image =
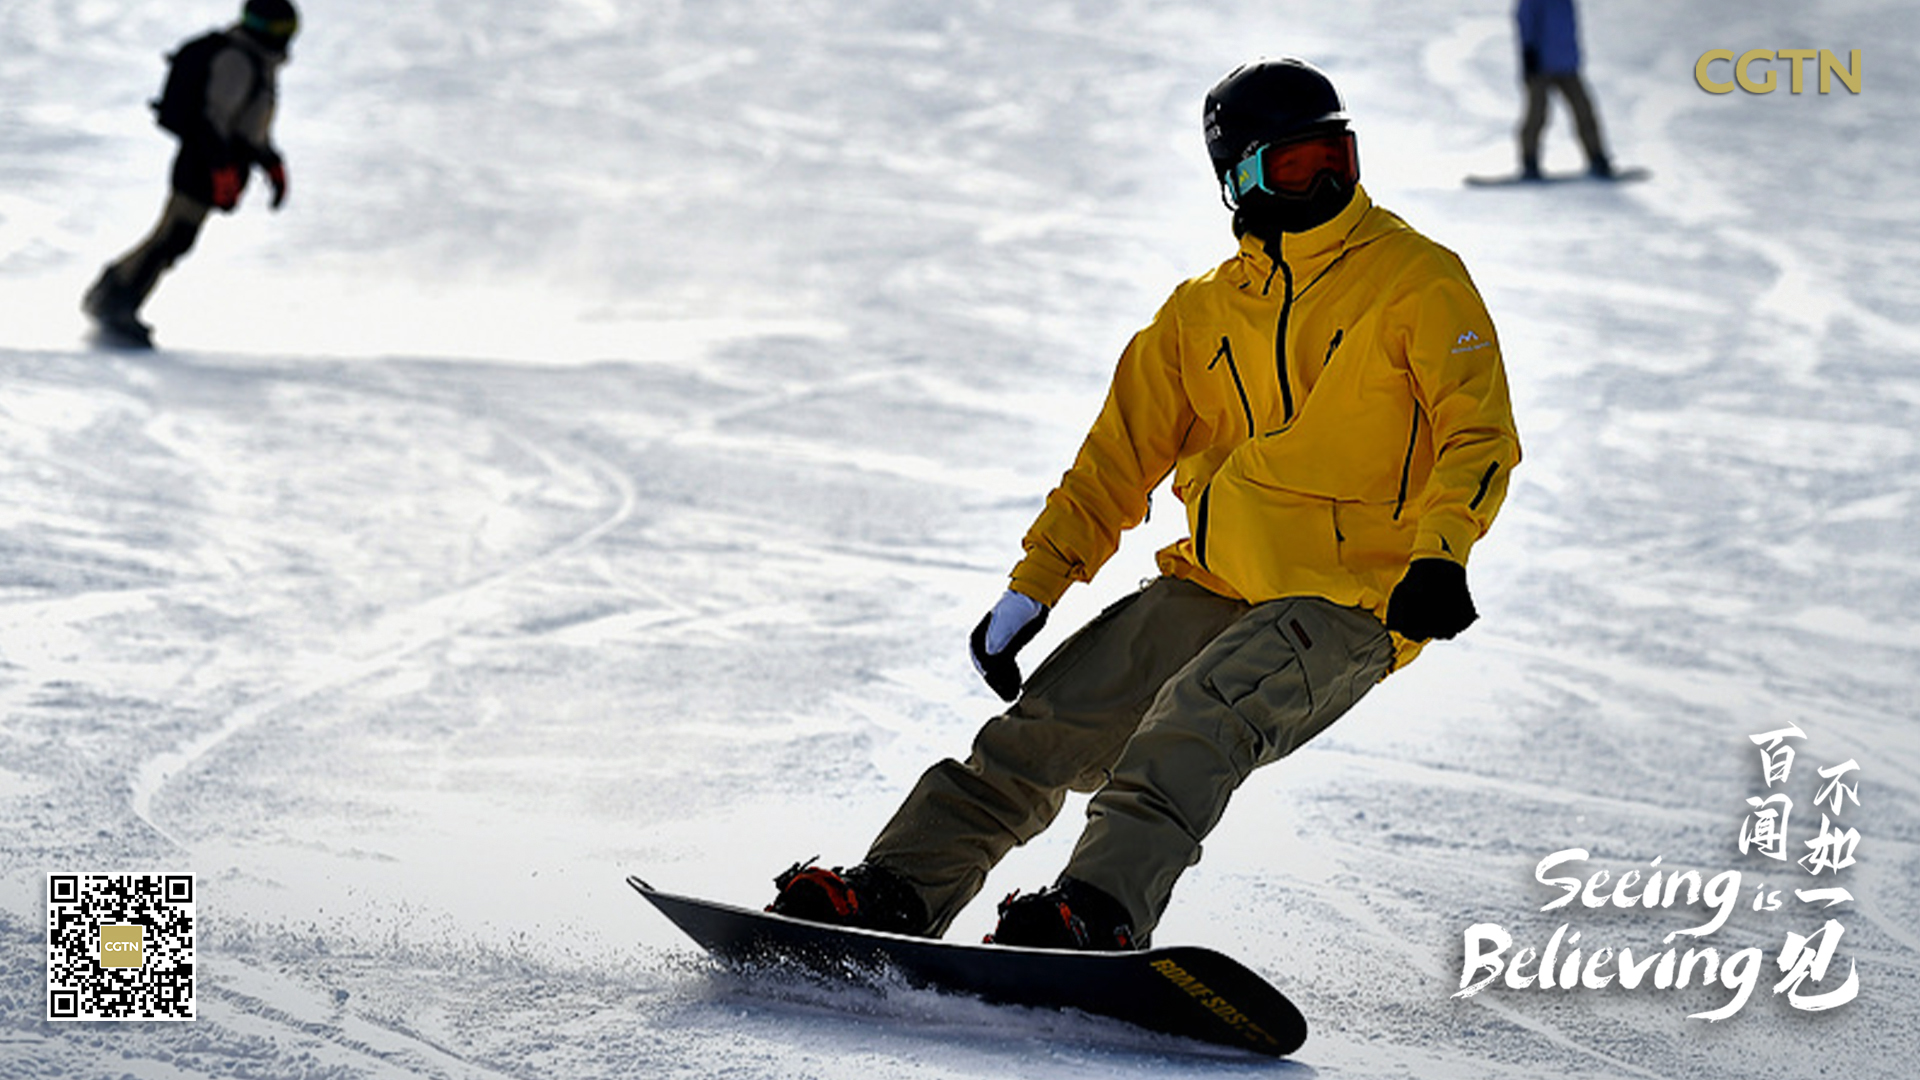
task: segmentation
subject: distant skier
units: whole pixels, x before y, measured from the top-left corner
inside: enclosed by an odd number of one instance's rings
[[[1574,0],[1519,0],[1515,14],[1520,42],[1526,102],[1519,134],[1522,178],[1541,179],[1540,143],[1549,115],[1549,92],[1557,90],[1569,107],[1591,176],[1605,178],[1614,175],[1602,137],[1597,115],[1580,70],[1581,58]]]
[[[1050,825],[1069,790],[1094,792],[1085,828],[1065,870],[1050,888],[1004,900],[992,940],[1002,944],[1104,950],[1142,948],[1236,788],[1255,769],[1299,749],[1432,638],[1452,638],[1478,618],[1465,576],[1468,553],[1494,520],[1520,454],[1495,329],[1460,259],[1372,202],[1359,183],[1357,148],[1341,98],[1320,70],[1292,59],[1244,65],[1214,87],[1204,102],[1205,141],[1240,243],[1235,256],[1179,287],[1121,355],[1104,405],[1075,459],[1028,532],[1008,590],[974,631],[970,650],[983,677],[1012,707],[983,726],[966,761],[944,760],[928,770],[855,867],[797,865],[779,876],[774,912],[929,937],[943,933],[1003,856]],[[1191,533],[1158,554],[1161,575],[1078,630],[1022,682],[1015,658],[1071,583],[1089,581],[1148,510],[1150,493],[1170,474]]]
[[[172,166],[170,193],[157,226],[144,241],[106,268],[84,297],[82,308],[110,338],[134,345],[149,345],[151,330],[137,314],[164,272],[192,247],[210,210],[233,211],[254,166],[265,172],[272,189],[271,207],[277,210],[287,197],[288,183],[285,165],[271,138],[278,68],[287,61],[289,44],[298,29],[298,14],[289,0],[247,0],[236,25],[187,41],[173,55],[162,97],[153,102],[157,123],[178,137],[180,145]]]

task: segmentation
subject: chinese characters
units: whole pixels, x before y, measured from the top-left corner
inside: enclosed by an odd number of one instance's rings
[[[1808,738],[1796,724],[1750,736],[1750,740],[1759,750],[1762,780],[1769,794],[1746,799],[1752,810],[1742,825],[1737,846],[1742,854],[1755,853],[1784,863],[1790,854],[1789,821],[1795,804],[1790,792],[1797,755],[1794,741]],[[1821,815],[1818,833],[1801,844],[1808,852],[1794,862],[1806,873],[1817,879],[1824,873],[1835,879],[1854,864],[1861,837],[1857,829],[1844,824],[1849,799],[1858,808],[1858,760],[1851,759],[1815,770],[1821,782],[1811,802]],[[1847,977],[1839,986],[1823,992],[1803,990],[1805,984],[1823,982],[1845,927],[1831,916],[1813,935],[1788,932],[1779,957],[1779,969],[1787,974],[1773,987],[1776,994],[1784,992],[1792,1007],[1810,1012],[1833,1008],[1854,1000],[1859,988],[1857,967],[1849,960]],[[1822,910],[1854,899],[1843,885],[1794,891],[1795,898],[1805,905],[1819,904]],[[1777,891],[1769,892],[1763,883],[1756,891],[1754,910],[1777,911],[1782,906]]]

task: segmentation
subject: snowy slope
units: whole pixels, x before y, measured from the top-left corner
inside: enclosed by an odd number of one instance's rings
[[[148,309],[165,352],[143,357],[88,350],[74,305],[92,274],[152,223],[169,149],[142,109],[176,40],[231,17],[231,4],[12,0],[0,10],[0,736],[0,1075],[92,1077],[1095,1077],[1290,1073],[1331,1077],[1899,1077],[1920,1047],[1920,510],[1920,149],[1912,4],[1586,4],[1591,79],[1619,158],[1656,171],[1637,186],[1467,191],[1458,178],[1506,166],[1517,106],[1507,4],[1059,2],[311,2],[282,91],[293,200],[218,220]],[[1234,64],[1262,53],[1310,56],[1347,91],[1373,196],[1464,256],[1500,325],[1527,454],[1504,515],[1473,564],[1482,623],[1387,682],[1328,735],[1247,785],[1156,936],[1228,949],[1283,985],[1316,1025],[1297,1061],[1279,1068],[1093,1024],[900,992],[878,996],[746,983],[712,969],[623,886],[621,876],[750,904],[794,858],[853,859],[923,766],[964,747],[995,701],[967,668],[964,634],[1001,588],[1021,533],[1092,418],[1114,355],[1175,283],[1230,251],[1196,129],[1200,94]],[[1534,864],[1568,847],[1592,857],[1560,872],[1740,871],[1739,907],[1708,944],[1766,950],[1753,1000],[1726,1021],[1686,1019],[1727,1003],[1731,989],[1490,989],[1458,1001],[1464,931],[1491,922],[1538,949],[1560,924],[1644,956],[1702,907],[1550,910]],[[193,871],[201,882],[201,1019],[191,1024],[57,1024],[43,1020],[45,874],[96,870]],[[1856,759],[1858,864],[1819,879],[1735,848],[1759,775],[1752,735],[1796,723],[1807,733],[1797,775]],[[1806,46],[1867,52],[1863,93],[1712,97],[1691,79],[1704,50]],[[1816,1015],[1773,993],[1783,937],[1845,924],[1829,988],[1857,965],[1858,1000]],[[1136,582],[1180,517],[1170,505],[1056,615],[1033,657]],[[1072,808],[1053,832],[1008,861],[986,895],[1048,880],[1074,835]],[[1840,882],[1856,899],[1823,913],[1790,893]],[[1784,911],[1753,911],[1756,886],[1786,893]],[[1550,156],[1575,164],[1563,115]]]

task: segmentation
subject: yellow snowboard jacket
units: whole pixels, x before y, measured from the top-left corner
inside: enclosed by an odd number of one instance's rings
[[[1160,570],[1250,603],[1306,594],[1385,615],[1386,600],[1413,558],[1437,557],[1464,564],[1503,501],[1520,449],[1495,330],[1460,259],[1373,203],[1362,188],[1339,216],[1316,229],[1284,236],[1275,259],[1260,240],[1247,235],[1235,257],[1177,287],[1149,325],[1133,337],[1118,363],[1107,399],[1069,470],[1024,538],[1025,555],[1012,573],[1012,588],[1051,606],[1072,582],[1089,580],[1118,547],[1120,533],[1145,519],[1150,494],[1171,471],[1174,493],[1185,504],[1190,535],[1157,553]],[[1420,646],[1396,637],[1397,662],[1409,661]]]

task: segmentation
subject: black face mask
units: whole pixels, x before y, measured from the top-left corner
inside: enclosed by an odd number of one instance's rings
[[[1236,236],[1251,234],[1267,242],[1277,241],[1282,234],[1303,232],[1331,221],[1351,203],[1355,189],[1338,177],[1323,173],[1306,196],[1293,196],[1264,192],[1251,193],[1242,199],[1234,214],[1233,225]]]

